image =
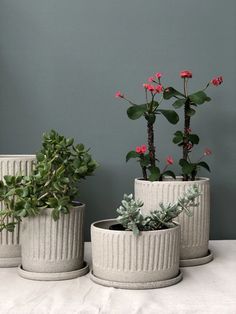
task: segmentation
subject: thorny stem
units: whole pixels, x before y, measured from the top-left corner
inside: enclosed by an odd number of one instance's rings
[[[188,142],[189,144],[188,135],[188,130],[190,127],[190,116],[187,114],[190,108],[189,100],[188,102],[187,100],[184,106],[184,130],[183,147],[183,159],[187,161],[188,159],[188,152],[189,154],[188,147]],[[187,87],[188,79],[186,78],[184,78],[184,94],[187,99],[188,96]],[[183,175],[183,181],[188,181],[188,175]]]
[[[148,135],[148,146],[150,161],[151,166],[155,166],[156,164],[155,151],[154,140],[154,136],[153,123],[152,123],[148,121],[147,125]]]

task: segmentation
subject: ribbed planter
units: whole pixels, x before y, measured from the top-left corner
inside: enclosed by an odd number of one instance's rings
[[[21,257],[20,238],[19,226],[17,225],[14,232],[10,232],[4,231],[0,232],[0,267],[14,267],[19,265],[21,261]],[[5,175],[28,175],[31,173],[36,157],[35,155],[0,155],[0,180],[4,180],[3,179]],[[3,204],[4,203],[0,202],[0,210],[4,208]]]
[[[180,252],[181,266],[191,266],[204,264],[212,260],[212,255],[208,248],[210,221],[210,186],[208,178],[199,178],[195,181],[182,181],[180,176],[176,180],[162,181],[158,181],[152,182],[139,179],[135,179],[135,199],[144,201],[144,205],[141,212],[146,213],[159,208],[159,202],[168,203],[176,202],[178,198],[186,192],[190,186],[196,183],[201,194],[196,201],[200,205],[190,208],[193,214],[192,218],[183,213],[182,212],[176,220],[181,226],[181,248]]]
[[[139,236],[135,236],[132,231],[125,231],[109,230],[111,226],[117,223],[116,220],[104,220],[93,223],[91,227],[92,255],[92,259],[93,269],[91,275],[92,280],[97,283],[107,286],[112,286],[117,288],[132,289],[148,289],[162,287],[172,285],[178,282],[182,279],[182,275],[179,270],[179,256],[180,234],[180,226],[168,229],[155,231],[149,231],[141,232]]]
[[[71,207],[69,214],[61,215],[59,220],[54,221],[51,216],[52,208],[46,209],[38,216],[25,218],[22,223],[21,227],[22,245],[22,265],[18,267],[18,271],[21,276],[28,279],[39,280],[61,280],[70,279],[84,275],[88,272],[88,267],[84,262],[84,240],[83,236],[84,226],[84,213],[85,205],[81,204],[80,206]]]

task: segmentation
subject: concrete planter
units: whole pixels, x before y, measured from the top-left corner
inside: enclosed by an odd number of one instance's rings
[[[11,232],[4,231],[0,232],[0,267],[14,267],[19,265],[21,261],[20,235],[19,227],[20,226],[16,226],[15,231]],[[4,180],[3,179],[5,175],[28,175],[31,173],[36,157],[35,155],[0,155],[0,180]],[[4,203],[0,202],[0,210],[4,208],[3,204]]]
[[[191,266],[204,264],[212,260],[213,257],[211,253],[208,249],[210,221],[210,186],[208,178],[199,178],[195,181],[182,181],[180,176],[175,180],[151,182],[139,179],[135,179],[135,200],[139,199],[143,201],[145,205],[141,208],[143,213],[147,213],[158,208],[160,202],[167,203],[175,202],[188,188],[194,184],[197,184],[200,192],[202,193],[197,200],[199,204],[198,207],[190,208],[194,215],[190,218],[182,212],[176,220],[181,226],[181,235],[180,266]]]
[[[84,213],[85,205],[83,204],[71,208],[69,214],[61,215],[59,221],[54,221],[51,216],[52,208],[46,209],[38,216],[25,218],[21,225],[22,245],[22,265],[18,267],[18,272],[22,277],[35,280],[61,280],[70,279],[84,275],[88,272],[88,266],[84,262],[84,241],[83,236],[84,222]]]
[[[91,274],[91,279],[95,282],[102,285],[126,289],[146,289],[157,288],[172,285],[178,282],[182,279],[182,275],[179,270],[179,256],[180,226],[168,229],[155,231],[148,231],[142,232],[139,236],[135,236],[131,231],[125,231],[109,230],[111,226],[117,223],[116,220],[104,220],[93,223],[91,227],[92,255],[93,270]]]

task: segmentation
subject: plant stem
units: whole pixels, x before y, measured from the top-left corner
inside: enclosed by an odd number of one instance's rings
[[[142,168],[143,179],[146,180],[147,180],[147,174],[146,167],[144,166],[140,167]]]
[[[187,100],[184,106],[184,130],[183,147],[183,159],[187,161],[188,161],[188,152],[189,154],[188,147],[188,142],[189,144],[188,135],[188,130],[190,127],[190,116],[187,114],[190,108],[190,105],[188,100]],[[184,78],[184,94],[186,98],[188,97],[187,86],[188,79],[186,78]],[[188,181],[188,175],[183,175],[183,181]]]
[[[153,123],[152,123],[148,121],[147,125],[148,137],[148,146],[150,161],[151,166],[155,166],[156,164],[155,151],[154,140],[154,136]]]

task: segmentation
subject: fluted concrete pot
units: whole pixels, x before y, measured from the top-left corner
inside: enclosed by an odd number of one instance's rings
[[[100,221],[93,223],[91,227],[92,259],[93,269],[91,273],[91,279],[95,282],[102,285],[126,289],[147,289],[158,288],[172,285],[178,282],[182,279],[182,275],[179,270],[180,228],[177,224],[174,228],[155,231],[147,231],[141,232],[139,236],[135,236],[132,231],[114,230],[108,229],[113,225],[118,223],[114,219]]]
[[[46,209],[39,215],[34,217],[28,217],[24,219],[21,226],[22,246],[22,265],[18,267],[18,273],[23,277],[27,279],[40,280],[61,280],[70,279],[81,276],[87,273],[89,269],[87,265],[84,261],[84,239],[83,235],[84,229],[84,215],[85,205],[83,204],[77,206],[71,207],[69,214],[62,214],[58,220],[55,222],[51,216],[52,208]]]
[[[184,194],[192,184],[197,184],[198,187],[201,194],[196,201],[199,206],[190,208],[194,216],[189,217],[185,213],[181,213],[176,220],[181,226],[181,239],[180,262],[181,266],[191,266],[204,264],[211,261],[214,258],[208,248],[210,223],[210,184],[208,178],[201,177],[194,181],[182,181],[182,177],[177,177],[177,180],[169,179],[165,181],[158,181],[152,182],[139,179],[135,179],[135,199],[143,201],[145,205],[141,208],[143,213],[148,213],[153,210],[158,209],[160,202],[167,203],[176,202],[178,198]]]
[[[4,229],[0,234],[0,267],[14,267],[18,266],[21,262],[20,232],[18,224],[15,228],[14,232],[8,232]],[[33,165],[36,159],[36,155],[0,155],[0,180],[4,180],[3,179],[5,175],[29,175],[33,169]],[[0,202],[0,210],[4,208],[3,202]]]

